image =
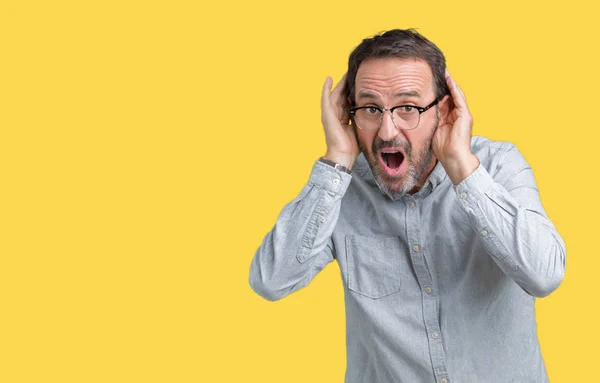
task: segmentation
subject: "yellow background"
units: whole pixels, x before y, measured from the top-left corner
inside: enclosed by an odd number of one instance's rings
[[[568,244],[567,279],[553,295],[536,303],[542,350],[552,382],[596,382],[599,341],[597,284],[599,279],[597,178],[598,154],[598,13],[590,1],[549,2],[325,1],[304,2],[156,1],[1,1],[0,13],[0,382],[342,382],[345,369],[345,330],[343,296],[338,266],[332,263],[306,288],[275,304],[260,299],[248,286],[248,268],[255,250],[285,204],[300,192],[315,159],[325,152],[319,109],[320,87],[328,74],[337,81],[345,71],[348,54],[364,38],[385,29],[415,27],[444,50],[450,71],[465,92],[475,120],[474,134],[515,142],[534,169],[546,210]]]

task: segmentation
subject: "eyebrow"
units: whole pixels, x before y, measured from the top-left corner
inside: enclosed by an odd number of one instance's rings
[[[400,92],[394,94],[394,97],[398,98],[401,97],[416,97],[421,98],[420,94],[418,91],[414,90],[410,91]]]
[[[416,97],[421,98],[421,97],[418,91],[413,90],[411,91],[404,91],[393,94],[395,98],[406,97]],[[374,100],[378,99],[378,96],[377,96],[372,93],[368,91],[361,91],[360,93],[359,91],[358,99],[369,99]]]

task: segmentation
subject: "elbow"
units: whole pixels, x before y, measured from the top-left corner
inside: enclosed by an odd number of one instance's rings
[[[535,281],[528,286],[526,290],[529,294],[533,296],[538,298],[542,298],[548,296],[558,288],[562,281],[562,276],[550,279],[542,279]]]
[[[260,267],[258,263],[253,262],[250,268],[249,283],[252,290],[261,297],[269,301],[276,301],[281,299],[289,294],[289,291],[283,287],[283,286],[273,274],[274,273],[267,272]]]
[[[553,257],[551,257],[552,261],[546,268],[545,272],[539,273],[537,277],[533,278],[532,282],[527,290],[528,293],[536,297],[542,298],[548,296],[557,289],[562,282],[564,278],[566,267],[566,252],[564,246],[555,246]]]
[[[281,299],[287,295],[277,288],[272,284],[266,282],[256,278],[253,278],[251,273],[249,281],[250,286],[253,291],[260,296],[266,300],[274,302]]]

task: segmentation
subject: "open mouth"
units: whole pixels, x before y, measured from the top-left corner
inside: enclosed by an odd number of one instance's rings
[[[404,155],[399,151],[394,151],[390,150],[385,152],[382,151],[380,155],[383,161],[388,168],[393,169],[398,169],[401,165],[404,159]]]

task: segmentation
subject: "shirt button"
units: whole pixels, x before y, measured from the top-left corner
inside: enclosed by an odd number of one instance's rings
[[[419,246],[415,244],[415,246],[414,244],[412,248],[415,252],[419,252],[420,248]]]
[[[444,378],[443,377],[440,381],[440,383],[448,383],[448,380]]]
[[[409,205],[410,209],[411,208],[415,207],[415,205],[414,201],[410,201],[408,205]]]
[[[436,339],[440,336],[439,335],[437,332],[433,332],[432,334],[432,338],[435,339]]]
[[[332,183],[333,181],[333,185],[334,183],[335,185],[339,184],[339,179],[333,179]]]
[[[426,289],[425,287],[425,291],[428,295],[429,294],[432,292],[432,289],[428,287]]]
[[[466,199],[467,195],[465,192],[463,192],[460,194],[460,198],[462,199]]]
[[[325,223],[326,219],[325,218],[321,218],[320,221],[321,223]]]
[[[487,236],[489,234],[487,230],[482,230],[481,233],[483,236]]]

